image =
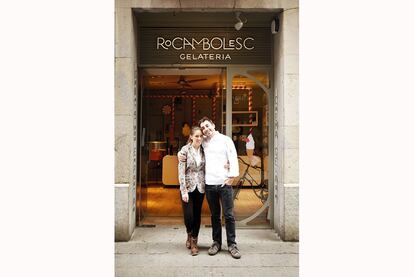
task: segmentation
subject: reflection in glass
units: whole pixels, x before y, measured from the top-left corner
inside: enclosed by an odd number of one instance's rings
[[[236,221],[240,221],[251,216],[257,211],[262,208],[268,197],[268,177],[269,133],[268,94],[254,81],[242,75],[235,75],[232,81],[232,138],[236,148],[239,158],[240,174],[233,184],[234,192],[234,209]],[[253,220],[247,225],[268,225],[267,214],[267,209]],[[259,80],[264,80],[267,86],[269,83],[267,74],[261,74]]]
[[[256,69],[258,70],[248,70],[247,73],[255,78],[267,88],[270,88],[270,84],[269,71],[267,70],[262,70]]]

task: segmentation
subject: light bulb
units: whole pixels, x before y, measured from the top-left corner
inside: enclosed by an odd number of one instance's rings
[[[244,22],[241,21],[237,22],[234,26],[234,27],[236,30],[240,30],[243,26],[243,23]]]

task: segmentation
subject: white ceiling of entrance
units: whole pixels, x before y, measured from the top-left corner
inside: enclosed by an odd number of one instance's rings
[[[153,27],[229,27],[234,28],[234,24],[238,21],[235,16],[235,12],[222,12],[218,11],[214,12],[189,12],[181,11],[149,12],[135,10],[136,19],[139,26],[148,27],[146,26]],[[272,12],[242,12],[242,19],[248,19],[244,27],[270,27],[271,22],[281,10],[279,11],[276,10]]]
[[[223,73],[223,69],[217,68],[174,68],[152,68],[150,69],[144,69],[144,80],[145,88],[151,90],[207,90],[214,89],[221,83],[225,88],[226,82],[225,77]],[[233,80],[233,85],[240,85],[253,87],[257,86],[255,82],[243,76],[236,76]],[[261,76],[254,76],[263,82],[268,78],[264,74]]]

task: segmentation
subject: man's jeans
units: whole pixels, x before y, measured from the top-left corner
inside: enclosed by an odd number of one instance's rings
[[[206,196],[209,206],[211,214],[212,233],[213,241],[218,242],[221,247],[222,241],[221,213],[220,205],[220,201],[223,208],[224,215],[225,219],[226,232],[227,238],[227,245],[229,246],[233,244],[236,244],[235,239],[236,238],[235,231],[235,219],[233,213],[233,191],[232,186],[226,185],[222,187],[219,185],[210,185],[206,184],[205,188]]]

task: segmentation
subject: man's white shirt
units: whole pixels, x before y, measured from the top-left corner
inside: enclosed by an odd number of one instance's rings
[[[229,137],[222,134],[216,131],[215,135],[214,135],[209,139],[205,139],[203,142],[203,146],[205,155],[206,165],[206,170],[205,181],[207,185],[222,185],[227,178],[239,176],[239,165],[237,156],[237,152],[233,142]],[[225,168],[228,160],[229,164],[229,169]]]

